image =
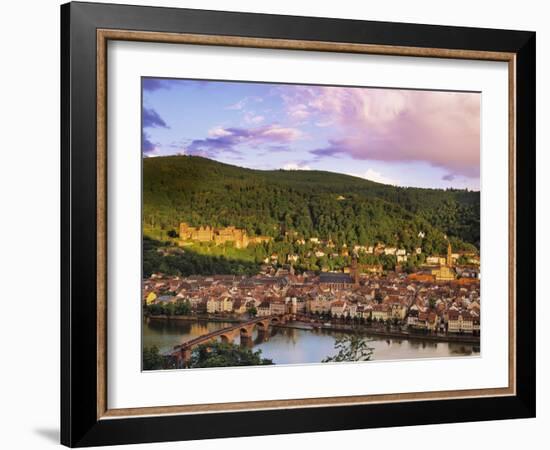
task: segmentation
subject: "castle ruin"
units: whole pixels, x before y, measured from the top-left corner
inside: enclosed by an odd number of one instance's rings
[[[259,236],[249,237],[245,230],[237,228],[233,226],[217,228],[208,226],[192,227],[182,221],[179,228],[179,236],[181,242],[195,241],[202,242],[213,242],[217,245],[221,245],[227,242],[233,242],[236,248],[246,248],[250,244],[257,244],[270,241],[272,238],[265,236]]]

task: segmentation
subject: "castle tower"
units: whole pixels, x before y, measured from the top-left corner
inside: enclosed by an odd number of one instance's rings
[[[183,222],[181,222],[179,228],[179,236],[181,240],[186,240],[190,238],[190,228],[187,223]]]
[[[450,267],[452,267],[452,249],[450,241],[449,240],[448,245],[447,252],[446,265]]]

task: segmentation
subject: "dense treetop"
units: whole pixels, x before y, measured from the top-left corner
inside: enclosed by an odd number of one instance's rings
[[[480,192],[452,189],[443,190],[389,186],[353,176],[321,171],[264,171],[241,168],[194,156],[168,156],[143,159],[143,219],[145,227],[176,231],[180,222],[186,222],[193,226],[234,226],[246,229],[249,235],[265,235],[273,237],[275,241],[284,239],[285,233],[307,239],[313,237],[332,240],[336,245],[371,245],[381,242],[387,245],[403,247],[410,251],[419,246],[427,253],[444,253],[447,235],[457,250],[479,248]]]

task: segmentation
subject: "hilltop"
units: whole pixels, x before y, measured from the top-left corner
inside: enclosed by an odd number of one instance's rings
[[[242,168],[195,156],[170,156],[143,159],[143,219],[145,228],[157,228],[176,231],[180,222],[184,221],[192,225],[233,226],[245,229],[251,236],[264,235],[279,239],[286,234],[306,238],[316,237],[333,240],[336,244],[373,244],[377,242],[404,247],[411,251],[420,245],[426,253],[444,253],[447,235],[457,250],[479,248],[479,192],[451,189],[445,190],[395,187],[352,176],[322,171],[287,171],[283,170],[265,171]]]

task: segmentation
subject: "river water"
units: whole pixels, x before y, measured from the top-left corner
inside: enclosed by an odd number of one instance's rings
[[[298,329],[270,327],[269,336],[258,335],[255,331],[249,346],[256,350],[262,350],[262,357],[272,359],[275,364],[295,364],[318,363],[328,356],[335,355],[334,344],[340,333],[324,330],[314,331]],[[421,358],[441,358],[457,356],[474,356],[479,355],[479,347],[471,344],[438,342],[419,339],[401,339],[372,336],[369,346],[374,348],[373,360],[387,360]],[[201,321],[167,320],[152,320],[143,322],[143,347],[157,346],[161,353],[171,350],[174,346],[194,338],[222,328],[234,325],[234,323]],[[235,344],[239,344],[240,338],[236,337]]]

